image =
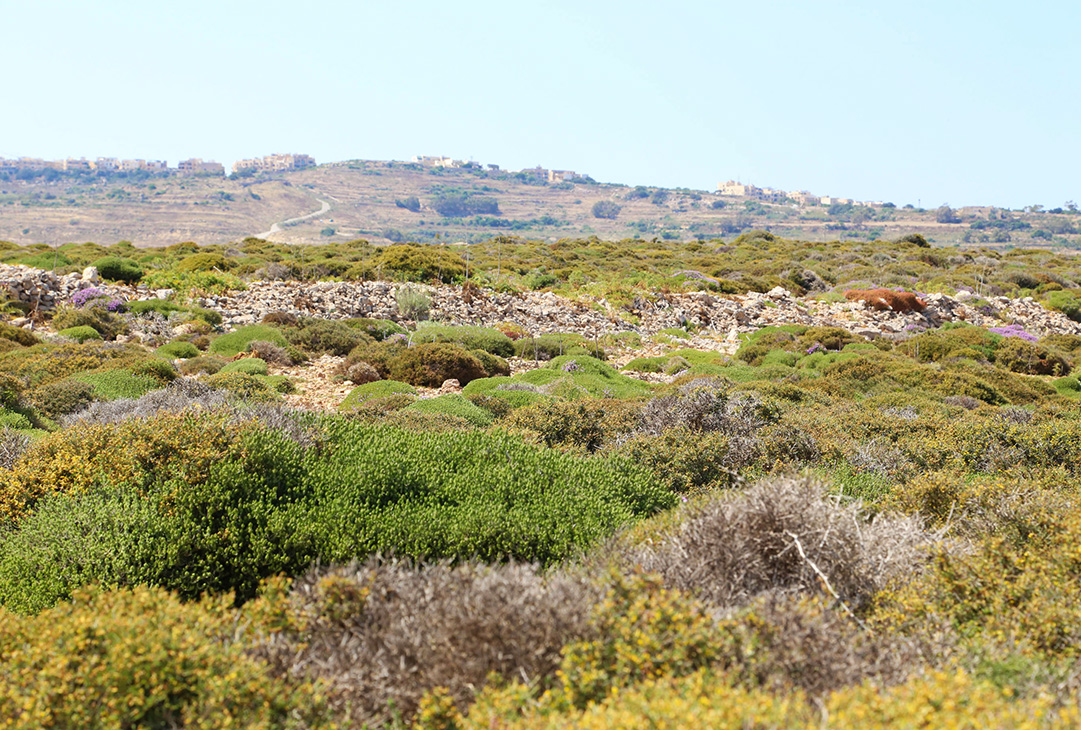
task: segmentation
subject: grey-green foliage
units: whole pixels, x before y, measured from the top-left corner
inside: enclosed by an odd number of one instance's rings
[[[255,596],[260,580],[275,574],[297,575],[314,562],[344,561],[379,553],[428,559],[522,560],[548,564],[574,556],[627,523],[673,505],[674,498],[646,473],[622,459],[586,459],[528,444],[508,434],[479,431],[424,433],[359,423],[340,417],[308,418],[298,438],[255,413],[256,426],[245,435],[243,456],[215,463],[206,479],[182,483],[169,473],[144,473],[137,484],[104,479],[94,492],[56,495],[40,503],[37,511],[0,536],[0,603],[20,611],[35,611],[69,595],[74,588],[93,581],[114,585],[154,583],[190,599],[207,592],[234,592],[239,602]]]

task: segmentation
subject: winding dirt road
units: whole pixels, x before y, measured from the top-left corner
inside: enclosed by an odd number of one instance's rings
[[[290,226],[295,224],[326,213],[331,209],[331,205],[326,200],[316,199],[322,206],[319,210],[298,217],[292,218],[273,224],[268,231],[256,235],[256,237],[266,239],[270,236],[281,231],[282,226]]]

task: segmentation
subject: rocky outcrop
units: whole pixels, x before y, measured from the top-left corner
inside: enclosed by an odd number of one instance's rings
[[[780,286],[768,292],[738,296],[718,295],[707,292],[644,292],[630,303],[617,305],[602,299],[571,299],[548,292],[505,293],[449,286],[414,285],[430,298],[429,318],[456,324],[493,325],[512,322],[530,333],[575,332],[590,338],[629,330],[648,336],[667,328],[687,326],[710,339],[736,341],[739,335],[770,325],[791,324],[840,327],[866,337],[899,339],[946,322],[961,321],[987,327],[1015,324],[1037,336],[1055,333],[1081,334],[1081,325],[1056,312],[1049,311],[1032,298],[1013,299],[1002,297],[979,300],[963,291],[955,297],[935,293],[924,298],[924,312],[877,311],[861,302],[794,297]],[[279,311],[334,319],[364,316],[403,321],[395,299],[396,284],[385,282],[315,282],[274,281],[249,283],[248,289],[200,299],[195,304],[220,311],[228,328],[258,322],[268,313]],[[131,300],[171,296],[172,291],[99,284],[95,270],[61,276],[30,267],[0,265],[0,283],[7,287],[11,296],[47,312],[79,290],[94,285],[111,294]]]

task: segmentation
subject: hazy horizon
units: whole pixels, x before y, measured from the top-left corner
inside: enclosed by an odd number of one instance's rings
[[[195,156],[224,163],[277,152],[305,152],[321,163],[354,159],[405,160],[419,154],[442,155],[515,169],[537,165],[589,174],[598,181],[711,190],[727,179],[824,195],[919,205],[1058,206],[1081,197],[1074,169],[1081,160],[1072,123],[1081,107],[1070,73],[1081,67],[1081,51],[1072,39],[1081,8],[1051,2],[1024,8],[1002,2],[984,3],[978,10],[920,1],[880,11],[849,0],[804,5],[675,2],[656,12],[613,2],[550,2],[542,9],[491,2],[387,4],[327,2],[298,11],[294,3],[237,1],[222,6],[199,0],[178,7],[120,1],[19,3],[0,0],[10,58],[22,60],[9,82],[10,110],[0,121],[0,156],[168,159],[170,164]]]

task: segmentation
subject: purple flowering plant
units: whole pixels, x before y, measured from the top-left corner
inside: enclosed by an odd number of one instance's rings
[[[562,371],[570,373],[578,372],[581,370],[580,366],[574,359],[563,364],[561,368]]]
[[[99,289],[94,287],[90,287],[76,292],[70,298],[70,303],[76,308],[81,309],[94,306],[100,306],[113,313],[118,313],[126,311],[126,302],[115,297],[112,297]]]
[[[1004,326],[987,328],[991,332],[1006,337],[1015,337],[1030,342],[1034,342],[1038,341],[1038,337],[1030,333],[1020,326],[1015,324],[1012,324]]]
[[[824,351],[827,349],[820,343],[816,342],[810,347],[806,350],[806,354],[809,355],[818,352]]]

